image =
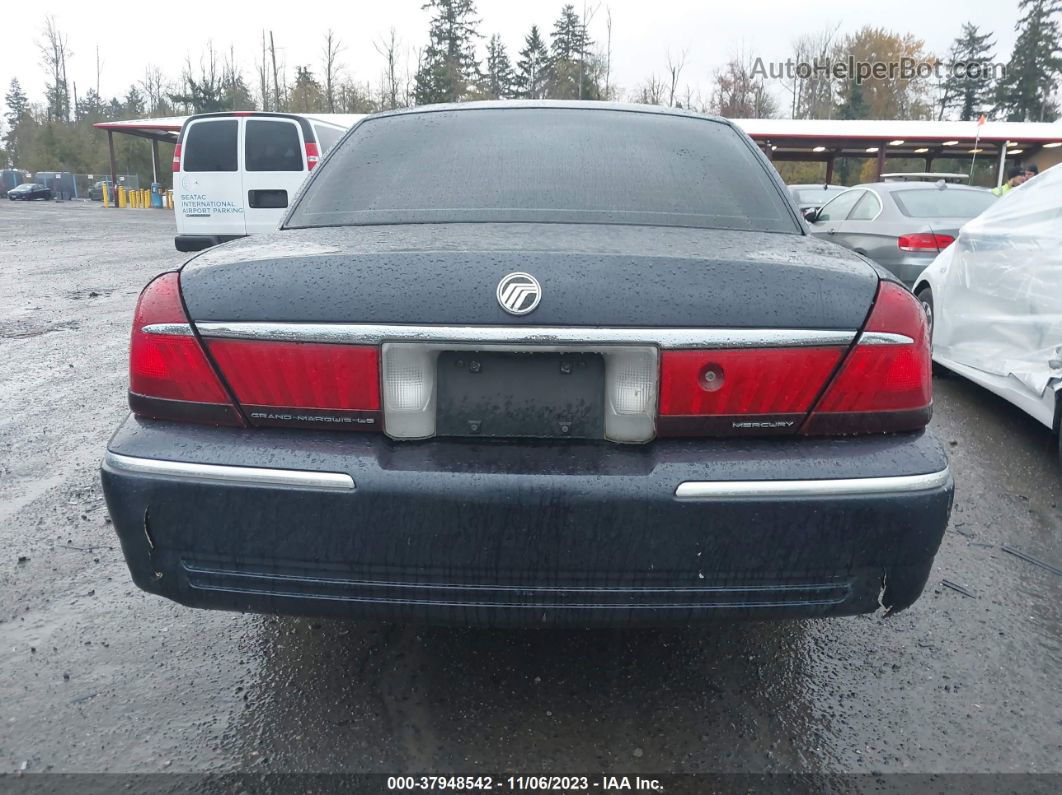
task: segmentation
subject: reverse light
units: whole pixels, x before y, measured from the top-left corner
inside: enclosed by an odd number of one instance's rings
[[[226,425],[243,425],[242,420],[192,332],[180,298],[178,272],[169,272],[159,276],[143,290],[137,304],[131,338],[129,402],[132,409],[138,416]]]
[[[914,233],[897,237],[899,250],[910,252],[926,252],[937,253],[950,245],[954,242],[954,237],[947,235],[928,233]]]

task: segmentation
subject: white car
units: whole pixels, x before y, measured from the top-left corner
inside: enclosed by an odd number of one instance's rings
[[[1055,166],[1011,192],[985,212],[964,225],[957,239],[916,279],[913,289],[930,318],[934,362],[979,384],[1011,402],[1058,434],[1062,409],[1062,166]]]

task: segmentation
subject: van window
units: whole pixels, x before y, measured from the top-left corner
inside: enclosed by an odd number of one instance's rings
[[[343,131],[329,127],[314,125],[314,129],[318,144],[320,154],[323,155],[335,145],[343,134]]]
[[[296,125],[288,121],[264,120],[249,119],[246,124],[245,137],[245,162],[247,171],[304,171],[304,155]]]
[[[230,120],[212,120],[195,122],[189,127],[183,149],[182,170],[190,172],[237,172],[237,146],[238,124],[236,119]]]

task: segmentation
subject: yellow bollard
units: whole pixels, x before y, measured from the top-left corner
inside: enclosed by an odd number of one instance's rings
[[[126,190],[124,186],[119,186],[117,189],[117,204],[118,208],[125,208],[127,205],[127,199]]]
[[[136,209],[138,204],[138,192],[134,189],[129,191],[129,204],[131,209]]]
[[[111,206],[110,199],[110,195],[107,183],[102,184],[103,201],[103,205],[106,209]]]
[[[166,194],[167,201],[167,205],[168,209],[172,210],[176,209],[174,207],[173,190],[168,190]]]
[[[141,208],[150,209],[150,190],[145,189],[141,191]]]

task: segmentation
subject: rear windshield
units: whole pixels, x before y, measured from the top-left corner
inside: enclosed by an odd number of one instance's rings
[[[302,171],[304,167],[303,152],[298,129],[294,122],[283,120],[264,120],[248,119],[246,123],[245,136],[245,162],[247,171]]]
[[[182,170],[189,172],[230,172],[237,171],[237,148],[238,120],[222,120],[197,121],[188,128],[182,152]]]
[[[497,221],[643,224],[799,233],[799,229],[777,187],[746,142],[728,125],[711,120],[651,113],[561,108],[517,108],[443,111],[384,117],[363,122],[338,148],[312,182],[286,224],[289,228],[362,224]]]
[[[992,205],[997,197],[988,190],[951,189],[938,189],[906,190],[891,192],[897,206],[904,215],[915,218],[972,218],[978,215]]]

